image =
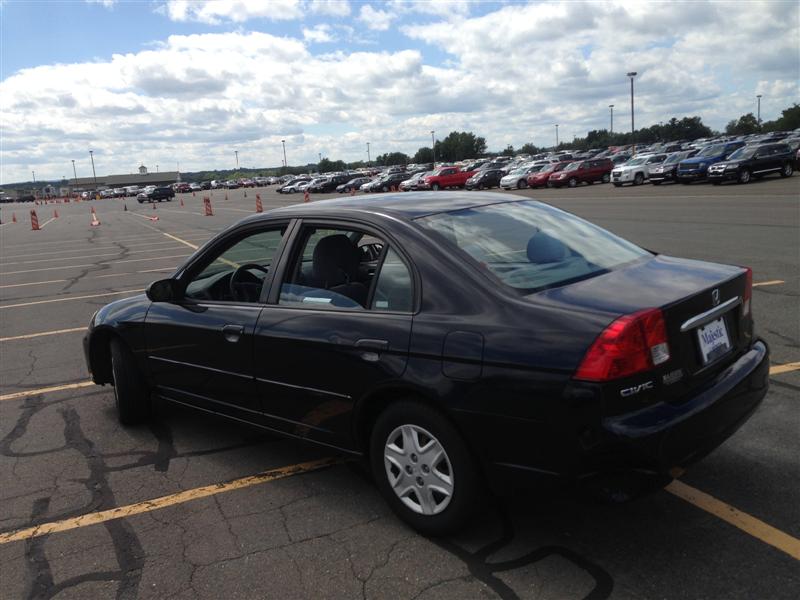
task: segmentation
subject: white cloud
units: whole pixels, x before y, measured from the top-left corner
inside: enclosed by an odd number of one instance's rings
[[[397,17],[396,13],[373,8],[369,3],[361,7],[358,19],[370,29],[377,31],[383,31],[388,30],[393,20]]]
[[[267,2],[260,0],[168,0],[165,6],[167,15],[173,21],[195,21],[210,24],[218,24],[222,22],[242,23],[252,19],[287,20],[297,19],[303,16],[303,9],[299,0],[271,0]]]
[[[83,0],[88,4],[99,4],[106,8],[110,8],[117,3],[117,0]]]
[[[485,137],[491,150],[524,143],[552,144],[556,122],[563,140],[608,125],[608,104],[616,104],[615,129],[626,127],[629,85],[625,72],[636,69],[636,124],[647,125],[676,116],[699,115],[712,127],[721,128],[731,119],[756,110],[755,94],[762,94],[762,119],[772,119],[798,99],[798,25],[772,4],[686,3],[679,12],[667,5],[557,3],[508,5],[482,16],[462,16],[456,28],[451,20],[400,7],[386,26],[401,21],[408,39],[392,40],[398,51],[351,51],[321,43],[330,38],[348,38],[347,26],[336,22],[304,27],[301,39],[248,31],[172,36],[144,50],[86,63],[47,65],[20,71],[1,81],[3,139],[2,182],[26,180],[33,168],[39,177],[54,178],[71,172],[71,159],[81,159],[93,148],[100,172],[129,172],[143,163],[175,164],[189,171],[229,164],[232,147],[238,149],[244,166],[281,165],[281,139],[286,139],[290,164],[313,162],[317,154],[350,160],[363,159],[366,140],[371,143],[372,156],[396,149],[410,153],[430,143],[428,131],[470,130]],[[201,3],[169,4],[180,18],[234,19],[227,12],[203,13]],[[428,61],[419,44],[432,44],[449,57],[444,63]]]
[[[313,43],[329,43],[335,41],[336,37],[334,35],[330,26],[326,24],[321,24],[310,29],[305,27],[302,32],[304,40]]]
[[[351,11],[350,3],[346,0],[311,0],[308,4],[308,10],[313,14],[338,17],[348,16]]]

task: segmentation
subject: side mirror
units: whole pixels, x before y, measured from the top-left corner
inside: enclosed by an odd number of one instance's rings
[[[153,302],[173,302],[178,299],[179,293],[178,286],[176,280],[169,278],[156,281],[150,284],[146,289],[146,296]]]

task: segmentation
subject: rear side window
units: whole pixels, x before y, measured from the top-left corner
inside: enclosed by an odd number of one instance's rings
[[[408,268],[397,253],[391,247],[385,256],[375,287],[371,308],[375,310],[384,310],[400,312],[411,312],[413,304],[413,292],[411,276]]]
[[[496,204],[432,215],[416,220],[424,227],[445,238],[505,284],[525,294],[602,274],[637,260],[650,256],[646,251],[580,218],[547,205],[532,201]]]

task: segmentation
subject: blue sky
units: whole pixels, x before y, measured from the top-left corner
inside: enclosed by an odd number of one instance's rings
[[[235,148],[245,166],[280,166],[284,139],[290,164],[307,164],[323,156],[348,160],[364,159],[366,142],[371,142],[372,156],[396,150],[411,154],[429,143],[431,129],[441,138],[451,131],[472,131],[486,138],[490,150],[525,144],[552,145],[556,122],[563,140],[608,126],[608,104],[615,104],[615,128],[626,126],[629,88],[625,72],[636,70],[636,124],[647,125],[671,118],[698,115],[714,129],[755,108],[755,94],[762,94],[762,119],[773,119],[799,98],[800,26],[797,19],[785,19],[787,2],[528,2],[288,0],[192,0],[32,2],[0,1],[2,36],[0,90],[3,137],[0,183],[25,180],[33,169],[41,179],[61,177],[75,158],[80,172],[91,147],[102,172],[131,172],[140,164],[181,164],[183,171],[228,167]]]

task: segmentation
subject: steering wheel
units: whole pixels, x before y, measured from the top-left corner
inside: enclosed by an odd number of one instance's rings
[[[239,300],[251,302],[257,301],[263,281],[259,279],[251,273],[247,273],[248,270],[253,269],[261,271],[266,274],[268,274],[267,268],[255,263],[247,263],[238,267],[233,273],[230,278],[229,285],[230,294],[235,300]],[[245,272],[252,281],[237,281]]]

